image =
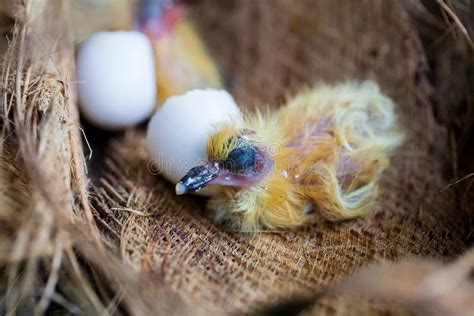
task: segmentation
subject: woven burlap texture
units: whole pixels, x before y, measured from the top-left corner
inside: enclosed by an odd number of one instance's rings
[[[447,183],[449,154],[446,130],[433,118],[432,88],[427,78],[428,70],[422,47],[408,15],[395,1],[269,0],[254,1],[206,0],[193,8],[192,16],[216,60],[223,70],[227,85],[241,106],[247,110],[260,106],[280,106],[287,97],[303,87],[320,81],[333,82],[355,79],[370,79],[379,83],[383,91],[394,99],[402,126],[406,132],[406,144],[395,154],[390,167],[384,174],[379,197],[373,213],[362,219],[340,223],[323,221],[292,231],[250,234],[228,231],[212,222],[205,208],[205,199],[189,196],[177,197],[171,184],[149,170],[150,157],[146,151],[143,131],[128,131],[125,136],[116,136],[106,150],[102,168],[93,171],[100,176],[92,187],[94,213],[102,233],[111,249],[136,270],[144,271],[158,282],[164,282],[185,298],[199,303],[212,310],[246,311],[264,302],[268,303],[295,295],[315,291],[344,278],[368,263],[384,259],[395,261],[405,257],[420,256],[448,259],[463,252],[465,235],[460,214],[456,212],[454,198],[449,191],[437,194]],[[349,307],[336,301],[324,302],[316,311],[342,313]]]

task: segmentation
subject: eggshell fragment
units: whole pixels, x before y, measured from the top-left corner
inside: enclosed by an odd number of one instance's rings
[[[147,134],[147,146],[150,153],[153,157],[161,174],[170,181],[175,184],[186,174],[189,169],[200,164],[207,159],[207,141],[210,133],[217,124],[228,121],[232,121],[241,124],[243,120],[241,112],[233,97],[226,90],[206,89],[202,90],[193,90],[181,95],[168,98],[163,105],[154,115],[149,122]],[[200,195],[212,195],[212,187],[197,192]]]
[[[117,130],[138,124],[150,116],[156,104],[156,82],[153,50],[150,42],[144,34],[134,31],[125,32],[99,32],[87,39],[81,47],[77,56],[77,78],[81,112],[88,121],[104,129]]]

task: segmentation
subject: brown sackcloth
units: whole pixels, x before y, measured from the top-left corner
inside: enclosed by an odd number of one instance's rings
[[[396,152],[391,165],[384,174],[377,204],[372,214],[362,219],[341,223],[321,222],[292,231],[249,234],[228,231],[212,222],[204,208],[205,199],[190,196],[176,197],[173,186],[160,177],[152,175],[147,168],[150,158],[144,146],[143,131],[129,131],[125,137],[116,136],[106,151],[103,169],[94,171],[102,177],[92,189],[94,211],[102,233],[114,251],[134,269],[145,271],[159,282],[163,280],[182,296],[215,311],[248,311],[264,302],[268,303],[297,294],[315,291],[344,278],[368,263],[384,259],[395,261],[406,257],[419,256],[449,259],[463,252],[466,233],[461,216],[456,211],[453,195],[448,191],[437,194],[448,182],[449,160],[447,131],[433,118],[432,88],[427,78],[428,68],[420,42],[408,14],[395,1],[297,0],[207,0],[194,7],[192,15],[223,72],[228,87],[242,106],[248,109],[263,105],[280,106],[286,96],[296,92],[302,87],[322,80],[332,82],[354,79],[371,79],[379,83],[383,91],[395,100],[399,117],[406,134],[406,144]],[[316,311],[341,314],[351,309],[330,299]]]

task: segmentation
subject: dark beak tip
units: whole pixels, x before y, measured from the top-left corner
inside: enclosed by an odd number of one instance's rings
[[[176,195],[182,195],[187,193],[187,189],[185,185],[184,185],[180,182],[178,182],[175,187],[175,191]]]
[[[186,175],[177,183],[175,187],[175,191],[177,195],[182,195],[188,193],[198,192],[199,191],[210,183],[214,179],[219,175],[219,169],[214,167],[209,164],[195,167],[190,169]]]

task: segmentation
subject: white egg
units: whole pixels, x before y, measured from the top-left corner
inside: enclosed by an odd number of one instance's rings
[[[204,89],[202,90],[193,90],[181,95],[168,98],[163,105],[154,115],[149,122],[147,134],[147,147],[154,160],[153,162],[163,176],[175,184],[192,168],[200,164],[207,159],[207,141],[209,136],[216,124],[231,121],[241,124],[243,120],[241,112],[233,97],[226,90]],[[198,192],[199,195],[212,195],[212,186]]]
[[[99,32],[87,39],[81,47],[77,56],[77,78],[81,112],[88,121],[104,129],[117,130],[138,124],[150,116],[156,104],[156,82],[153,49],[150,41],[144,34],[135,31],[119,32]]]

